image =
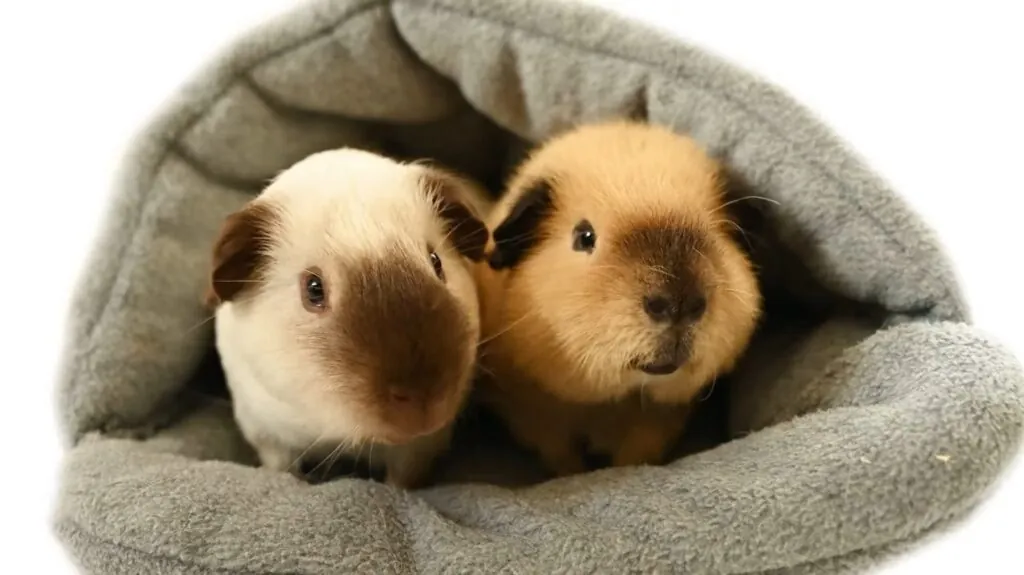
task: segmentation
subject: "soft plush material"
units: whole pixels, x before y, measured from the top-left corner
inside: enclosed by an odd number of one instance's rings
[[[1016,454],[1024,421],[1024,375],[1018,362],[972,327],[952,268],[932,234],[901,200],[826,128],[779,90],[691,46],[581,4],[538,0],[319,0],[247,35],[190,82],[138,138],[125,164],[109,216],[74,303],[59,410],[69,444],[54,525],[67,550],[85,572],[225,574],[432,573],[816,573],[861,570],[966,515]],[[210,247],[220,221],[287,165],[314,151],[350,144],[410,158],[431,157],[496,186],[526,145],[580,122],[618,116],[640,117],[693,134],[765,199],[772,233],[819,286],[849,302],[823,320],[787,322],[784,312],[759,338],[728,386],[730,441],[659,467],[614,469],[551,481],[514,481],[529,464],[476,445],[448,469],[448,482],[406,493],[356,476],[311,485],[257,468],[233,423],[228,405],[202,391],[219,375],[210,368],[211,325],[201,303]]]

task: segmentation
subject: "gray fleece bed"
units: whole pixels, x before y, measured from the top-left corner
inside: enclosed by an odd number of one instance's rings
[[[139,136],[126,160],[105,226],[74,301],[58,405],[68,446],[55,518],[56,533],[84,573],[667,573],[821,573],[860,571],[966,515],[1016,455],[1024,421],[1024,375],[1017,360],[973,328],[953,271],[932,233],[907,206],[826,128],[781,91],[691,46],[584,5],[537,0],[318,0],[246,35],[187,84]],[[641,117],[693,134],[763,198],[764,234],[777,239],[778,252],[762,252],[760,264],[781,270],[777,311],[727,385],[720,416],[727,442],[709,443],[662,467],[604,470],[557,480],[529,479],[530,458],[469,435],[439,473],[439,485],[407,493],[352,475],[310,485],[256,468],[216,388],[216,359],[211,359],[212,329],[201,303],[210,245],[221,220],[285,166],[314,151],[351,144],[407,157],[431,157],[496,186],[526,145],[575,123],[611,116]],[[814,321],[786,316],[808,291],[794,287],[800,274],[844,305],[820,307]]]

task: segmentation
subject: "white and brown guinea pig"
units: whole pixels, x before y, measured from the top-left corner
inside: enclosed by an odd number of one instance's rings
[[[470,260],[482,258],[489,234],[480,220],[486,202],[484,194],[461,176],[417,163],[403,164],[363,150],[343,149],[312,154],[283,172],[257,197],[227,219],[214,248],[208,303],[216,307],[216,341],[240,428],[265,467],[297,472],[302,461],[332,459],[341,454],[370,456],[369,463],[384,466],[388,484],[411,487],[422,482],[434,458],[448,446],[451,425],[466,398],[474,372],[480,326],[477,293],[469,267]]]
[[[748,344],[761,314],[761,298],[753,267],[734,236],[735,224],[725,211],[723,169],[692,140],[661,127],[623,120],[581,126],[540,145],[522,164],[487,219],[493,242],[487,263],[475,266],[481,296],[483,336],[481,365],[488,378],[480,396],[498,412],[518,440],[536,449],[551,469],[562,475],[584,470],[582,451],[602,452],[614,466],[662,462],[667,448],[683,434],[690,404],[707,385],[732,368]]]

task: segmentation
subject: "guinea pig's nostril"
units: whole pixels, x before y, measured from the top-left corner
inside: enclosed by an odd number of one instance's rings
[[[413,398],[410,393],[401,389],[390,389],[390,398],[392,402],[397,403],[406,404],[411,402]]]
[[[654,320],[661,321],[670,319],[674,314],[672,303],[669,299],[663,296],[645,296],[643,299],[643,306],[646,313]]]
[[[702,295],[698,295],[686,301],[683,307],[683,311],[686,317],[693,319],[698,319],[706,313],[707,305],[707,299]]]

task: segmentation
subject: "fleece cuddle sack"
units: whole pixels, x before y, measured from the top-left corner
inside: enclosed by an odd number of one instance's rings
[[[1016,454],[1024,421],[1024,374],[1015,358],[972,328],[954,274],[933,235],[895,194],[811,115],[776,88],[675,39],[580,4],[533,0],[317,0],[247,35],[194,79],[140,135],[126,161],[105,228],[75,298],[59,401],[68,444],[55,522],[59,537],[82,570],[93,573],[286,574],[371,573],[817,573],[861,570],[968,513]],[[312,485],[256,468],[223,402],[199,400],[192,384],[203,379],[213,335],[200,301],[211,243],[221,220],[289,164],[317,150],[350,144],[410,157],[430,157],[496,184],[525,145],[579,122],[611,116],[643,117],[694,135],[767,199],[773,230],[819,285],[863,308],[813,323],[786,323],[759,339],[730,385],[732,440],[661,467],[614,469],[523,486],[459,480],[411,493],[353,477]]]

